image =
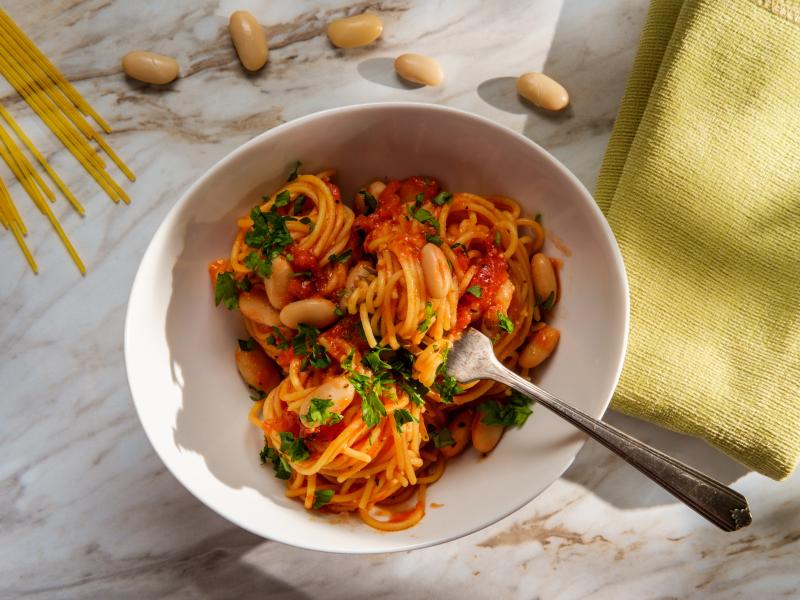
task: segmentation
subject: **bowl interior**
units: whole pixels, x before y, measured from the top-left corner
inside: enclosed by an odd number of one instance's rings
[[[562,279],[563,293],[552,322],[563,332],[557,353],[538,374],[538,384],[593,416],[603,415],[621,370],[627,334],[627,288],[622,261],[610,231],[586,190],[547,153],[524,138],[484,119],[450,109],[422,104],[387,104],[350,107],[309,116],[262,134],[221,161],[201,178],[172,209],[146,251],[132,290],[126,322],[125,352],[130,386],[136,407],[149,439],[168,468],[197,497],[220,514],[256,534],[302,547],[339,552],[384,552],[428,545],[458,537],[494,522],[527,503],[564,471],[584,441],[571,426],[539,407],[522,429],[509,431],[492,454],[482,459],[473,449],[450,464],[443,478],[428,490],[428,502],[443,506],[429,509],[421,524],[404,532],[380,533],[362,524],[358,518],[315,516],[284,496],[284,482],[274,479],[271,467],[259,466],[260,434],[246,420],[251,401],[232,361],[237,337],[245,337],[238,315],[215,307],[206,267],[210,260],[228,255],[235,232],[235,219],[283,182],[294,160],[301,159],[306,173],[334,166],[345,198],[374,177],[426,174],[439,178],[448,190],[503,194],[518,199],[530,216],[540,212],[548,229],[557,237],[547,241],[546,252],[564,260]]]

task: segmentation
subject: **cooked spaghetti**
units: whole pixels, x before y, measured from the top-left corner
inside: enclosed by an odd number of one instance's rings
[[[357,512],[368,525],[383,530],[399,530],[415,525],[425,514],[425,488],[442,477],[447,461],[471,444],[480,452],[491,452],[507,427],[521,426],[532,412],[527,401],[488,380],[460,386],[445,370],[448,351],[467,326],[477,327],[493,339],[497,357],[525,376],[552,353],[560,334],[544,320],[558,300],[557,262],[541,253],[545,236],[540,217],[526,218],[512,198],[446,192],[434,178],[418,177],[374,183],[356,193],[353,210],[343,203],[331,170],[316,175],[298,174],[296,166],[287,183],[240,219],[230,257],[209,264],[216,303],[241,312],[249,339],[240,340],[235,362],[244,380],[254,391],[249,420],[265,434],[261,463],[271,463],[278,478],[287,480],[287,496],[301,500],[307,509],[334,512]]]

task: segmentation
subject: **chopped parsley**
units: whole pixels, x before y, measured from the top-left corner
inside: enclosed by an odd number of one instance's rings
[[[295,199],[292,214],[295,215],[301,214],[302,210],[303,210],[306,199],[305,195],[299,194]],[[303,219],[300,220],[303,222]]]
[[[285,457],[275,450],[267,445],[265,445],[259,454],[260,458],[261,464],[265,464],[268,459],[272,462],[275,472],[275,477],[279,479],[286,480],[290,478],[291,474],[291,467]]]
[[[270,345],[274,346],[278,349],[285,350],[289,348],[289,342],[278,327],[272,326],[273,335],[271,334],[266,338],[266,342]]]
[[[406,423],[413,422],[418,422],[418,419],[415,417],[408,411],[404,409],[395,409],[393,412],[393,416],[397,432],[402,434],[402,428]]]
[[[330,425],[338,423],[343,419],[342,415],[328,410],[334,405],[331,399],[312,398],[308,412],[302,418],[309,426],[322,425]]]
[[[545,300],[539,302],[539,306],[544,310],[549,310],[553,307],[555,300],[555,292],[551,291]]]
[[[523,425],[532,413],[532,409],[530,407],[531,401],[520,394],[513,392],[504,403],[497,400],[493,400],[481,403],[478,408],[483,415],[481,422],[488,425],[501,425],[505,427],[515,426],[519,427]]]
[[[494,238],[494,242],[496,246],[501,246],[502,240],[502,238],[499,230],[496,230],[495,233]]]
[[[293,169],[288,176],[286,180],[290,182],[296,180],[299,174],[299,169],[302,165],[301,161],[297,160],[294,165]]]
[[[452,446],[456,445],[456,443],[452,436],[452,435],[448,428],[445,428],[438,431],[431,433],[430,438],[433,441],[434,445],[437,449],[448,446]]]
[[[238,343],[239,349],[246,352],[251,352],[254,348],[254,339],[250,338],[246,340],[238,339]]]
[[[279,255],[286,248],[292,244],[293,240],[286,225],[286,221],[294,218],[283,216],[273,210],[266,212],[261,211],[260,207],[256,206],[251,210],[250,217],[253,222],[252,228],[245,236],[245,243],[250,247],[261,252],[260,256],[256,253],[249,254],[245,261],[246,266],[258,271],[262,277],[268,277],[272,271],[272,260]]]
[[[214,293],[215,305],[223,304],[229,310],[235,310],[238,306],[238,297],[240,291],[246,291],[250,289],[252,285],[249,279],[245,278],[239,281],[236,280],[231,272],[219,273],[216,279]]]
[[[289,203],[291,199],[290,193],[288,190],[284,190],[278,194],[275,199],[274,206],[281,207],[285,206]]]
[[[540,224],[541,226],[542,222],[542,215],[541,213],[537,213],[534,218],[534,221]]]
[[[318,509],[329,503],[334,495],[334,490],[330,489],[324,490],[315,490],[314,494],[315,498],[314,502],[312,506],[313,509]]]
[[[311,277],[313,274],[313,272],[309,270],[307,271],[301,271],[295,272],[292,274],[292,278],[307,277]]]
[[[420,208],[424,200],[424,194],[422,193],[418,193],[415,198],[414,208],[416,209]]]
[[[482,296],[482,291],[483,291],[481,287],[477,285],[474,285],[469,287],[466,291],[468,293],[472,295],[477,298],[481,298]]]
[[[498,311],[497,315],[499,327],[504,331],[511,334],[514,330],[514,325],[511,319],[507,315],[503,313]]]
[[[392,369],[392,367],[389,363],[382,359],[380,355],[382,351],[387,350],[387,348],[378,346],[378,347],[372,349],[365,354],[362,360],[362,363],[369,367],[373,372],[377,373],[383,371],[387,371]]]
[[[465,253],[467,250],[467,246],[462,243],[458,242],[456,242],[452,244],[451,243],[450,248],[454,250],[458,249],[459,247],[463,249]]]
[[[298,326],[298,332],[292,340],[292,346],[296,356],[304,358],[300,367],[305,369],[309,363],[314,367],[322,369],[327,368],[331,362],[329,357],[324,347],[317,343],[317,338],[320,332],[318,329],[301,323]]]
[[[438,393],[443,403],[451,403],[454,396],[463,392],[463,389],[459,387],[454,376],[448,374],[446,370],[447,358],[447,352],[445,352],[442,362],[437,369],[437,378],[432,387],[433,390]]]
[[[388,371],[380,369],[371,376],[354,371],[353,362],[354,351],[352,349],[341,365],[346,374],[348,379],[362,399],[362,417],[367,427],[373,427],[379,423],[382,417],[386,416],[386,410],[381,399],[385,389],[394,382]]]
[[[433,309],[431,301],[427,301],[425,307],[425,319],[421,322],[417,328],[418,332],[423,333],[427,331],[430,327],[432,323],[435,313]]]
[[[343,316],[345,313],[344,309],[342,307],[338,306],[334,309],[334,314],[337,316]]]
[[[365,214],[370,214],[376,210],[378,203],[375,197],[371,195],[368,191],[362,189],[362,193],[367,210]]]
[[[442,240],[440,236],[437,234],[427,234],[426,233],[425,238],[427,242],[432,243],[438,246],[442,245]]]
[[[266,397],[266,393],[262,390],[255,388],[251,386],[248,386],[250,390],[250,398],[253,402],[262,400]]]
[[[439,229],[439,222],[435,216],[430,212],[423,208],[418,208],[411,213],[414,219],[418,221],[423,224],[427,224],[429,225],[438,231]]]
[[[343,263],[350,259],[352,253],[352,249],[347,249],[341,253],[337,255],[338,254],[331,254],[329,257],[329,261],[332,263]]]
[[[450,192],[442,191],[432,199],[432,203],[438,206],[442,206],[452,201],[453,196]]]
[[[390,363],[393,374],[400,378],[397,384],[409,397],[412,403],[418,406],[423,405],[425,396],[429,391],[428,387],[423,384],[412,376],[414,356],[408,350],[401,348],[394,353]]]
[[[289,459],[293,461],[299,461],[306,460],[311,455],[302,438],[295,438],[291,432],[280,432],[281,445],[280,450],[288,455]]]

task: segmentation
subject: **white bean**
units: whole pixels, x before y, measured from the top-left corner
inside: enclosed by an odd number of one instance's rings
[[[382,20],[375,14],[362,14],[336,20],[330,23],[327,28],[327,34],[332,44],[340,48],[353,48],[370,44],[379,38],[383,30]]]
[[[303,417],[307,414],[311,405],[311,401],[316,398],[326,400],[330,400],[334,405],[327,410],[340,414],[347,408],[354,398],[355,390],[353,386],[345,376],[337,376],[315,388],[308,392],[299,410],[299,414]]]
[[[426,288],[429,296],[433,298],[440,299],[446,297],[451,287],[452,277],[451,271],[443,252],[439,247],[431,243],[426,243],[421,250],[421,262]]]
[[[385,189],[386,185],[384,182],[376,180],[369,185],[367,189],[370,195],[371,195],[376,199],[380,198],[379,197]]]
[[[554,111],[561,110],[567,106],[569,102],[569,97],[565,88],[560,84],[546,75],[536,72],[532,72],[521,75],[517,80],[516,87],[519,94],[537,106],[544,109]]]
[[[264,31],[254,16],[250,12],[238,10],[231,14],[229,21],[229,30],[233,43],[242,65],[249,71],[257,71],[265,65],[268,59],[268,48],[266,36]]]
[[[133,51],[126,54],[122,60],[122,68],[129,77],[146,83],[160,85],[170,83],[178,77],[179,71],[179,64],[174,58],[146,51]]]
[[[264,278],[264,287],[269,300],[273,307],[279,310],[283,308],[288,302],[289,296],[289,285],[294,273],[289,263],[284,258],[279,256],[272,260],[272,271],[269,277]]]
[[[395,59],[394,64],[395,69],[399,76],[411,82],[423,85],[433,86],[437,86],[442,83],[444,76],[442,69],[438,62],[424,55],[409,53],[401,55]]]
[[[518,359],[519,365],[525,368],[533,368],[539,365],[551,355],[558,343],[560,338],[560,331],[554,328],[546,325],[534,333],[533,337],[520,354]]]
[[[237,349],[236,354],[236,364],[239,372],[246,383],[252,387],[268,393],[281,382],[281,376],[278,369],[272,360],[269,359],[260,347],[256,346],[252,350],[248,351]]]
[[[478,451],[484,454],[491,452],[498,443],[504,432],[504,427],[501,425],[488,425],[482,422],[483,415],[479,410],[474,417],[471,433],[471,439],[473,447]]]
[[[546,301],[551,309],[558,300],[558,291],[557,280],[551,260],[547,256],[542,253],[537,253],[532,257],[531,262],[532,277],[534,286],[534,291],[540,302],[545,303]],[[548,301],[552,293],[552,301]]]
[[[515,287],[509,278],[499,287],[495,297],[497,308],[500,312],[507,313],[514,293]]]
[[[280,319],[283,324],[292,329],[297,329],[299,324],[305,324],[313,327],[320,328],[326,327],[336,321],[337,315],[335,314],[336,306],[333,302],[324,298],[317,297],[300,300],[287,304],[280,312]]]
[[[271,305],[265,293],[257,289],[254,289],[248,292],[242,292],[239,297],[239,309],[244,317],[259,324],[269,327],[282,325],[278,312]]]

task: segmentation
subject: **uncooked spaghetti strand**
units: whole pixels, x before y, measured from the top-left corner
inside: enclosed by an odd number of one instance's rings
[[[15,38],[17,42],[25,46],[42,64],[49,77],[71,100],[83,113],[92,117],[95,121],[106,133],[110,133],[111,129],[107,122],[90,106],[61,73],[28,37],[2,8],[0,8],[0,27],[5,29],[8,34]]]
[[[26,174],[32,179],[50,201],[55,201],[55,195],[42,179],[38,173],[24,156],[21,150],[5,130],[0,123],[0,139],[10,154],[15,157],[17,162],[22,166]]]
[[[79,214],[84,215],[85,209],[50,165],[47,161],[4,107],[0,104],[0,114],[23,143],[37,160],[41,166],[71,205],[72,205]]]

